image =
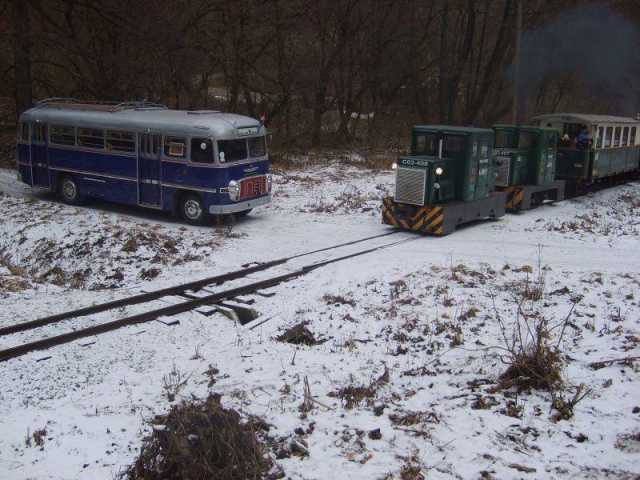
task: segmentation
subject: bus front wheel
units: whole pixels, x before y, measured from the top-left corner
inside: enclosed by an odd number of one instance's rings
[[[82,199],[78,185],[74,178],[70,176],[64,176],[61,180],[59,186],[59,195],[62,200],[66,203],[72,205],[78,205],[81,203]]]
[[[199,196],[194,194],[186,194],[181,198],[179,206],[182,218],[188,223],[195,225],[201,225],[205,223],[207,216],[207,214],[204,208],[203,203]]]

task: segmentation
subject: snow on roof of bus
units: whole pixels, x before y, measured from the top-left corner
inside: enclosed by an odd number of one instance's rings
[[[191,135],[225,137],[235,137],[239,134],[237,129],[248,127],[258,127],[258,133],[264,133],[261,122],[253,118],[237,114],[200,110],[196,111],[174,110],[154,104],[147,106],[134,106],[122,108],[117,104],[110,104],[74,103],[67,105],[61,102],[51,105],[37,105],[21,114],[21,121],[39,121],[53,124],[95,128],[125,129],[134,131],[153,132],[177,135]]]
[[[546,114],[533,117],[532,120],[543,121],[549,121],[558,120],[567,123],[582,123],[595,125],[602,124],[623,124],[632,123],[639,124],[640,121],[630,117],[592,114],[568,113],[555,113],[551,114]]]

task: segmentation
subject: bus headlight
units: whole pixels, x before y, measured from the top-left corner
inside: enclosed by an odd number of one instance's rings
[[[271,192],[272,188],[272,184],[273,182],[271,173],[266,175],[267,187],[267,191],[270,192]]]
[[[238,182],[234,180],[233,180],[229,182],[228,187],[228,192],[229,196],[232,201],[237,201],[240,195],[240,186]]]
[[[392,162],[391,168],[392,170],[396,170],[398,167],[397,163],[395,161],[393,164]]]
[[[443,174],[444,171],[443,168],[439,167],[438,166],[435,170],[435,174],[439,176]]]

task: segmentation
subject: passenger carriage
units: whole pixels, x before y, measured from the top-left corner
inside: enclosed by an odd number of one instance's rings
[[[112,104],[61,99],[47,99],[21,114],[18,127],[17,154],[18,178],[28,185],[58,192],[64,202],[77,205],[86,197],[102,198],[109,201],[152,208],[177,213],[189,223],[201,224],[211,215],[244,214],[271,201],[271,182],[264,125],[255,119],[239,115],[208,110],[191,111],[171,110],[165,106],[146,102],[132,102]]]
[[[570,114],[559,113],[536,116],[532,119],[537,125],[555,129],[559,134],[560,141],[558,147],[556,178],[567,181],[567,190],[570,195],[579,194],[591,185],[598,184],[610,184],[632,178],[640,170],[640,121],[632,118],[604,115]],[[585,126],[591,140],[582,143],[577,139]]]

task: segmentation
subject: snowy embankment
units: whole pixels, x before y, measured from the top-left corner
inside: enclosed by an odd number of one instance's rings
[[[168,409],[170,401],[222,393],[222,403],[247,415],[256,414],[269,423],[272,453],[288,478],[489,478],[635,478],[639,473],[640,401],[637,362],[596,363],[640,355],[640,231],[637,210],[640,185],[632,184],[493,222],[474,225],[442,239],[399,234],[377,243],[404,242],[390,248],[318,269],[298,280],[272,288],[276,296],[256,299],[260,327],[238,325],[221,315],[182,314],[174,327],[155,322],[95,337],[95,342],[78,342],[0,364],[0,478],[110,479],[134,460],[147,429],[145,420]],[[1,172],[0,266],[1,325],[231,270],[246,262],[276,258],[389,231],[380,221],[379,200],[391,187],[391,174],[335,166],[277,175],[274,205],[257,211],[233,227],[188,227],[159,214],[101,204],[76,209],[13,186],[10,172]],[[517,388],[523,378],[501,378],[520,342],[526,344],[538,327],[558,351],[558,389]],[[72,324],[46,327],[45,331],[2,340],[0,348],[74,328]],[[356,246],[300,260],[290,268],[357,250]],[[564,408],[578,392],[578,401],[571,414]],[[303,322],[305,327],[297,337],[287,330]],[[116,313],[122,316],[140,311],[131,307]],[[83,321],[107,321],[110,313]]]

